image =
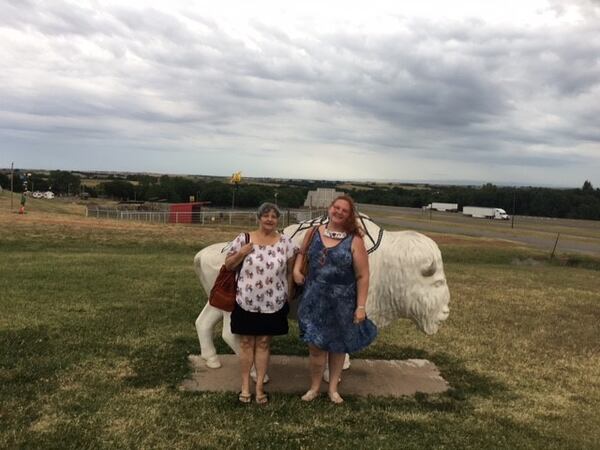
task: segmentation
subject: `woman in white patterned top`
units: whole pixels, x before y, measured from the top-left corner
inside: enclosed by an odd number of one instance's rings
[[[225,262],[228,270],[240,269],[237,284],[236,306],[231,316],[231,332],[240,335],[240,362],[242,385],[238,398],[241,403],[251,402],[250,383],[250,371],[253,363],[256,367],[257,374],[256,389],[256,403],[266,404],[270,400],[263,388],[263,382],[268,366],[272,336],[288,334],[287,314],[289,310],[288,301],[292,284],[292,270],[294,259],[298,249],[289,238],[277,231],[278,220],[280,212],[277,206],[271,203],[263,203],[258,210],[259,229],[250,233],[250,242],[246,243],[245,232],[238,235],[232,244]]]

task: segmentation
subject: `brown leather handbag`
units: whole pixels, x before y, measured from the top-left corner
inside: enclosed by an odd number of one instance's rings
[[[303,263],[300,269],[301,273],[303,274],[305,278],[308,276],[309,262],[308,253],[308,249],[313,239],[315,232],[318,230],[319,226],[316,226],[311,228],[308,232],[308,238],[304,243],[303,247],[300,252],[303,256]]]
[[[318,225],[313,227],[307,231],[308,236],[304,241],[300,252],[303,256],[303,262],[300,270],[305,278],[305,284],[308,274],[309,266],[308,249],[314,237],[315,231],[316,233],[319,227]],[[290,311],[288,316],[292,319],[297,319],[298,304],[304,288],[304,285],[298,285],[294,283],[292,296],[289,300]]]
[[[222,310],[229,312],[233,312],[236,302],[237,282],[238,274],[242,267],[243,263],[242,263],[234,270],[227,270],[227,269],[224,263],[221,267],[219,273],[210,292],[208,300],[210,305]],[[249,234],[245,232],[245,244],[249,243]]]

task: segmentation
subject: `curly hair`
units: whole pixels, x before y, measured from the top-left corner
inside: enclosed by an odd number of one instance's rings
[[[257,211],[257,216],[259,219],[264,215],[272,211],[274,212],[277,218],[279,218],[281,214],[281,212],[277,205],[274,204],[269,202],[263,202],[259,207]]]
[[[338,200],[343,200],[347,202],[350,206],[350,212],[348,217],[343,226],[344,230],[349,234],[355,234],[362,237],[364,233],[357,223],[357,213],[355,204],[353,199],[349,195],[343,194],[336,197],[331,203],[329,207],[331,208]]]

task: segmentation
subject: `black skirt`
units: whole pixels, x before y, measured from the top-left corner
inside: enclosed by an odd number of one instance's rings
[[[267,336],[284,335],[288,333],[288,323],[287,318],[289,310],[289,306],[287,302],[283,308],[276,312],[272,313],[267,313],[249,312],[243,309],[236,303],[233,311],[231,315],[231,330],[232,334],[258,336]]]

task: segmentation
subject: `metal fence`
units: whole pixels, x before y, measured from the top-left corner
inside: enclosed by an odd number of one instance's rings
[[[257,224],[256,210],[208,210],[197,212],[146,211],[93,208],[87,207],[86,212],[86,217],[105,219],[136,221],[154,223],[164,223],[199,225],[212,225],[253,226]],[[283,209],[278,225],[283,228],[291,224],[314,218],[326,213],[326,209]]]

